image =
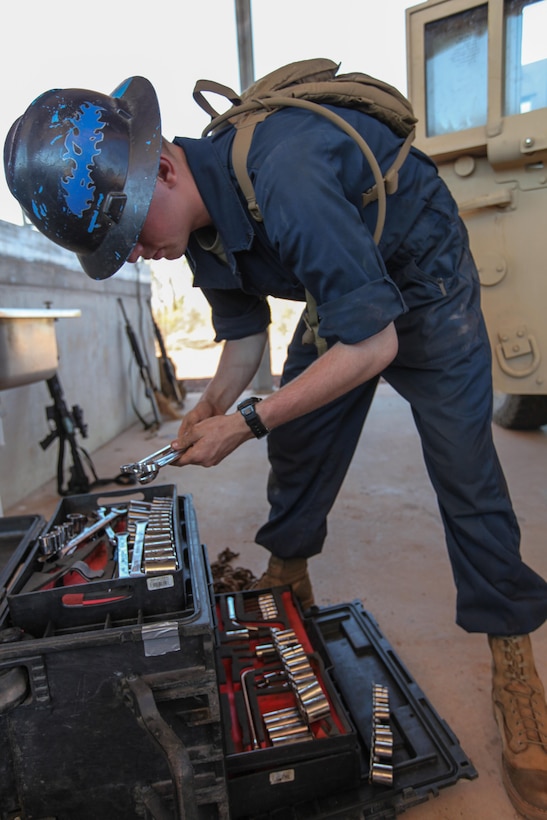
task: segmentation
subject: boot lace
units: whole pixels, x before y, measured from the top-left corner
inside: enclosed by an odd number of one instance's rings
[[[517,636],[504,639],[506,667],[505,674],[508,681],[504,688],[511,698],[511,707],[521,741],[525,740],[529,744],[537,745],[547,751],[546,712],[545,701],[539,678],[535,687],[532,680],[537,677],[533,668],[528,668]]]

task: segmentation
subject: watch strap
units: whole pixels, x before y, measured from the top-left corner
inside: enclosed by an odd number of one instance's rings
[[[267,435],[270,431],[263,423],[258,414],[255,405],[261,401],[261,399],[257,397],[250,397],[237,405],[237,409],[243,417],[246,423],[256,438],[261,438]]]

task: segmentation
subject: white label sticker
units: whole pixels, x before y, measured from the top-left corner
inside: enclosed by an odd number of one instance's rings
[[[148,590],[152,591],[153,590],[163,589],[174,586],[174,579],[172,575],[167,575],[165,576],[153,576],[147,577],[146,582]]]
[[[291,782],[295,780],[295,769],[288,769],[275,772],[271,772],[269,776],[270,785],[277,785],[283,783]]]

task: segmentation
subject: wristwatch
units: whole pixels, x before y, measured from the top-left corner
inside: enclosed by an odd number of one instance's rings
[[[267,435],[270,431],[262,422],[256,411],[255,405],[262,400],[256,397],[250,397],[237,405],[237,409],[241,414],[256,438],[261,438]]]

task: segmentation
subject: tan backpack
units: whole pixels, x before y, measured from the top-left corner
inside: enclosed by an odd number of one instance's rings
[[[386,196],[397,191],[399,171],[410,150],[415,134],[416,119],[409,101],[393,86],[363,73],[336,74],[340,65],[323,57],[295,62],[280,68],[259,79],[240,95],[228,87],[212,81],[198,80],[192,95],[202,109],[211,116],[211,123],[203,130],[202,137],[230,123],[236,128],[232,152],[234,170],[240,187],[246,197],[250,214],[257,221],[263,221],[247,169],[247,159],[256,125],[281,108],[294,107],[306,109],[327,118],[354,139],[363,152],[371,168],[375,181],[373,186],[363,193],[363,206],[378,200],[378,213],[374,236],[375,243],[379,242],[384,227],[386,212]],[[394,162],[384,175],[373,153],[365,139],[343,118],[324,106],[325,104],[356,109],[376,118],[390,127],[397,136],[404,137],[404,142]],[[318,319],[316,305],[311,294],[307,294],[309,326],[320,353],[327,347],[317,334]],[[225,113],[219,114],[204,96],[205,91],[226,97],[233,104]]]

